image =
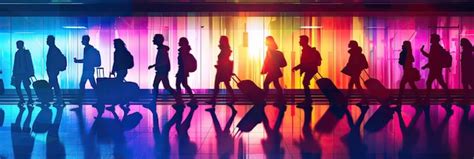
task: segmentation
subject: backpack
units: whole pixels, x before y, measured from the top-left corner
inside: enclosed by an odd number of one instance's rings
[[[193,55],[191,54],[189,54],[185,56],[184,57],[185,68],[184,68],[186,72],[195,72],[197,69],[197,61]]]
[[[313,47],[311,50],[312,50],[312,57],[310,58],[314,58],[316,63],[316,66],[321,66],[322,60],[320,53],[316,50],[317,49]]]
[[[450,68],[452,65],[452,57],[450,53],[446,50],[442,49],[444,50],[441,53],[441,66],[444,68]]]
[[[362,59],[359,59],[363,62],[362,65],[362,69],[368,69],[369,67],[368,61],[367,60],[364,54],[361,54],[360,57]]]
[[[67,67],[67,60],[64,54],[60,53],[58,61],[58,67],[59,71],[65,71]]]
[[[128,52],[127,55],[128,57],[126,59],[126,65],[127,67],[125,68],[130,69],[134,67],[134,59],[132,54]]]
[[[279,63],[279,67],[286,67],[287,65],[287,63],[283,53],[279,51],[278,52],[278,58],[277,56]]]
[[[93,48],[92,53],[94,58],[93,59],[93,66],[96,67],[100,67],[101,65],[101,59],[100,52],[95,48]]]

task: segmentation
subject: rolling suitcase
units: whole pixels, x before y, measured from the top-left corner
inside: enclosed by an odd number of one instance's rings
[[[53,101],[54,94],[52,88],[52,86],[45,80],[37,80],[36,77],[33,76],[31,79],[33,84],[33,87],[38,98],[40,102],[44,103],[48,103]]]
[[[116,80],[116,78],[112,78],[111,76],[107,77],[104,76],[104,69],[102,68],[97,68],[97,86],[96,91],[99,104],[100,103],[106,103],[115,104],[121,102],[120,100],[121,92],[124,92],[120,88],[123,82],[121,81]]]
[[[339,122],[343,117],[346,111],[347,111],[345,107],[335,106],[329,106],[328,110],[327,110],[316,124],[314,128],[314,130],[320,133],[329,133],[333,132],[333,131]]]
[[[322,92],[328,100],[330,104],[330,105],[337,106],[347,106],[348,101],[346,97],[335,85],[330,79],[326,78],[324,78],[321,74],[317,73],[317,74],[322,77],[320,79],[314,78],[316,79],[316,83]]]
[[[237,133],[242,132],[249,132],[258,124],[262,122],[264,114],[264,106],[262,105],[254,105],[242,118],[237,125],[238,131]]]
[[[365,69],[364,71],[366,75],[367,73],[368,79],[364,81],[364,84],[367,88],[369,96],[370,96],[376,99],[382,105],[390,104],[391,98],[389,92],[389,90],[378,80],[374,78],[371,78],[367,71]],[[361,79],[363,80],[362,76]]]
[[[249,80],[241,80],[234,74],[232,78],[232,80],[234,80],[236,82],[239,89],[254,105],[266,105],[265,98],[265,94],[264,90],[258,87],[253,81]]]

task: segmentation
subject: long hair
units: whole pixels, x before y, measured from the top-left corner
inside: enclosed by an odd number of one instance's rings
[[[412,49],[411,42],[409,41],[404,41],[402,45],[402,49],[408,52],[407,53],[407,54],[412,55]]]
[[[473,51],[473,46],[471,42],[466,38],[462,38],[460,42],[460,44],[463,48],[463,50],[466,50]]]
[[[275,41],[273,37],[271,36],[267,36],[266,39],[266,43],[268,46],[268,48],[273,48],[271,49],[277,50],[278,48],[278,46]]]
[[[220,48],[230,50],[230,46],[228,37],[226,36],[221,36],[219,42],[219,44]]]
[[[119,39],[114,39],[114,41],[113,41],[115,46],[118,47],[115,49],[119,50],[123,50],[128,51],[126,47],[126,45],[122,39],[118,38]]]

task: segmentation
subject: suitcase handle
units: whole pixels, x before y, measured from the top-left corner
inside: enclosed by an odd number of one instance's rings
[[[241,80],[234,72],[231,77],[231,78],[234,82],[239,83]],[[234,77],[235,77],[235,78],[234,79]],[[236,81],[236,79],[237,79],[237,80]]]
[[[318,75],[322,78],[324,78],[318,71],[316,76],[315,74],[314,79],[317,80],[318,80],[317,76]]]
[[[32,83],[38,80],[37,79],[35,76],[33,76],[28,79],[30,79]],[[34,79],[34,80],[33,81],[33,79]]]
[[[363,73],[364,71],[367,76],[369,80],[371,78],[370,74],[365,70],[367,69],[363,69]],[[361,75],[360,78],[360,79],[364,81],[364,77],[363,79]]]

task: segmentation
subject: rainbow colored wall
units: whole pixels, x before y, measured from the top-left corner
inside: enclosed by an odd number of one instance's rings
[[[397,62],[402,43],[406,39],[412,42],[417,68],[424,64],[428,61],[419,52],[420,45],[429,45],[429,35],[434,32],[441,35],[443,46],[450,50],[455,60],[446,77],[451,88],[460,88],[460,53],[459,40],[464,37],[474,40],[474,17],[439,17],[421,16],[383,17],[319,16],[305,16],[285,15],[273,17],[267,16],[253,16],[243,13],[239,16],[228,16],[188,13],[187,16],[166,17],[162,16],[138,17],[0,17],[0,65],[5,83],[10,83],[13,57],[16,50],[15,44],[16,40],[23,40],[27,49],[32,53],[36,76],[42,79],[46,79],[45,62],[47,48],[46,44],[46,36],[50,34],[56,36],[56,43],[68,59],[68,67],[66,71],[60,74],[60,83],[63,88],[74,89],[78,88],[82,65],[73,63],[73,57],[82,57],[81,36],[88,33],[91,37],[91,43],[102,53],[102,64],[106,71],[111,71],[113,49],[112,40],[116,38],[122,38],[135,58],[135,66],[129,73],[127,80],[137,82],[143,88],[152,88],[152,82],[155,71],[147,70],[147,66],[153,63],[156,53],[156,48],[151,42],[154,34],[159,33],[164,34],[166,38],[166,44],[171,47],[170,58],[173,66],[169,77],[173,84],[175,80],[174,75],[177,70],[177,42],[180,37],[188,37],[192,48],[192,52],[198,60],[198,70],[189,77],[191,87],[205,89],[213,87],[215,71],[214,67],[219,51],[217,46],[219,37],[224,34],[230,37],[233,51],[233,58],[235,62],[235,71],[241,78],[254,80],[258,84],[262,84],[263,76],[259,74],[265,53],[264,37],[270,35],[274,36],[289,64],[284,70],[284,77],[282,81],[287,89],[302,88],[300,74],[291,72],[291,68],[299,63],[300,49],[298,42],[299,36],[304,34],[310,36],[312,45],[316,47],[322,54],[323,62],[320,70],[322,74],[332,79],[340,88],[347,88],[348,77],[339,72],[348,60],[347,43],[351,40],[357,40],[362,47],[370,64],[369,72],[374,77],[380,79],[388,88],[398,88],[398,82],[401,77],[401,68]],[[427,71],[422,71],[422,78],[427,76]],[[423,78],[418,84],[423,87]]]

